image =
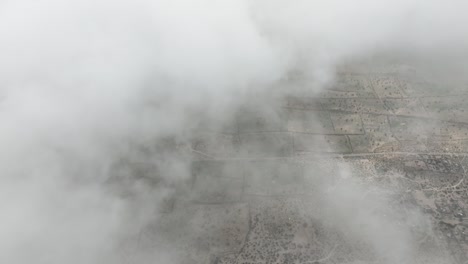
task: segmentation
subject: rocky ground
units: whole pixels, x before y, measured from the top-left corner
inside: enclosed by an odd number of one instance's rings
[[[256,107],[255,102],[246,104],[222,133],[201,132],[185,150],[191,153],[191,179],[173,195],[168,198],[162,208],[160,221],[142,231],[138,239],[140,246],[152,247],[152,243],[169,243],[183,263],[367,263],[445,263],[468,264],[468,180],[466,176],[468,164],[468,90],[464,87],[441,87],[427,78],[411,78],[412,72],[395,70],[377,71],[342,70],[337,83],[320,93],[311,93],[304,87],[275,98],[270,108]],[[123,252],[130,264],[131,253]]]

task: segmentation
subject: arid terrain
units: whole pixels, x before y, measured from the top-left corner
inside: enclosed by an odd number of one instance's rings
[[[428,78],[415,75],[414,69],[397,68],[379,71],[359,70],[344,70],[338,73],[338,81],[319,94],[313,94],[303,85],[298,85],[267,100],[253,99],[237,112],[233,121],[227,121],[221,132],[201,131],[190,146],[176,146],[174,151],[188,155],[191,160],[191,179],[174,194],[165,200],[160,220],[141,231],[136,243],[128,243],[149,249],[165,247],[182,258],[183,263],[367,263],[468,263],[468,183],[466,177],[468,149],[468,95],[463,86],[439,87]],[[137,255],[124,245],[121,256],[133,264]],[[259,107],[255,104],[260,101],[265,105]],[[146,168],[146,174],[152,174],[151,169]]]

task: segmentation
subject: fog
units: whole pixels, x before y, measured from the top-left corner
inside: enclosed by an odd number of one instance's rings
[[[304,1],[264,0],[217,1],[161,0],[110,1],[106,0],[35,0],[2,0],[0,4],[0,263],[125,263],[119,256],[125,244],[148,226],[159,222],[165,201],[175,196],[189,197],[185,186],[191,179],[191,161],[194,155],[213,155],[193,152],[192,142],[204,132],[221,133],[235,123],[241,109],[247,105],[254,112],[262,112],[277,120],[277,98],[294,92],[297,87],[301,92],[316,96],[334,84],[339,67],[356,63],[413,65],[438,82],[466,83],[468,35],[466,31],[468,5],[467,1],[407,0]],[[363,200],[360,195],[364,189],[381,188],[369,183],[363,185],[354,180],[348,167],[343,166],[333,174],[339,181],[328,182],[329,175],[316,174],[310,184],[321,191],[314,192],[311,203],[326,211],[317,219],[326,222],[339,217],[338,229],[351,230],[350,239],[365,240],[386,263],[412,263],[415,254],[410,247],[414,239],[406,227],[373,212],[377,207],[398,219],[398,210],[391,209],[389,198]],[[163,246],[135,250],[135,258],[127,263],[182,263],[182,255],[171,250],[173,245],[162,241]],[[263,167],[241,165],[231,170],[246,169],[263,181]],[[277,149],[261,141],[251,148],[276,155]],[[134,164],[146,164],[151,172],[137,172]],[[420,223],[426,221],[416,208],[413,217]],[[383,229],[387,234],[383,242],[375,235]],[[318,148],[332,148],[325,142],[316,142]],[[166,235],[156,233],[154,240],[163,239]],[[361,213],[355,214],[357,204],[362,204]],[[174,233],[183,226],[173,225]],[[240,151],[240,160],[248,155]],[[290,78],[298,73],[299,79]]]

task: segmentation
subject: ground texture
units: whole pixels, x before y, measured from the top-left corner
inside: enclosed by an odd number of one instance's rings
[[[374,240],[359,239],[348,233],[345,228],[355,229],[358,224],[340,226],[340,218],[351,214],[328,214],[323,188],[330,187],[344,177],[343,170],[373,188],[364,188],[359,197],[350,196],[363,206],[373,207],[365,201],[386,195],[385,205],[398,214],[388,216],[407,225],[411,233],[414,258],[412,263],[468,263],[468,180],[466,174],[468,165],[468,94],[458,87],[440,89],[439,85],[423,78],[411,78],[409,73],[389,70],[370,72],[345,70],[339,73],[337,83],[319,94],[308,91],[306,86],[276,97],[269,110],[257,109],[255,103],[247,103],[221,133],[201,132],[185,150],[191,153],[191,179],[177,192],[186,194],[170,196],[163,206],[161,219],[152,227],[142,230],[138,240],[140,246],[151,247],[153,243],[172,243],[184,263],[392,263],[397,260],[387,259],[372,244]],[[384,242],[390,240],[383,224],[372,229],[362,228]],[[410,222],[412,212],[421,213],[428,222]],[[122,253],[131,264],[131,251]],[[389,251],[393,250],[395,242],[388,242]],[[357,210],[358,205],[340,211]]]

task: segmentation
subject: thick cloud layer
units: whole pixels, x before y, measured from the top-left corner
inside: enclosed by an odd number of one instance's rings
[[[180,143],[186,142],[204,119],[228,120],[237,106],[243,103],[244,94],[253,91],[262,92],[283,80],[293,71],[300,71],[305,75],[311,90],[318,92],[332,80],[335,68],[342,63],[379,54],[394,54],[441,61],[458,69],[464,57],[467,51],[468,35],[464,27],[468,22],[465,13],[468,9],[467,1],[374,0],[338,1],[296,1],[164,0],[110,1],[7,0],[0,2],[0,196],[0,263],[111,263],[116,244],[124,237],[150,221],[157,221],[158,204],[172,189],[168,187],[189,177],[188,170],[176,155],[149,151],[159,165],[164,183],[153,187],[139,180],[125,180],[120,188],[133,195],[125,196],[106,186],[114,165],[120,158],[138,161],[149,159],[137,149],[151,142],[160,142],[170,136]]]

